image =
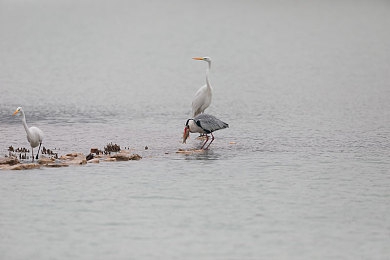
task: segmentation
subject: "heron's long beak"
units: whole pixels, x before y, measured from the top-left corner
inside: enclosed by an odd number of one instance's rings
[[[20,110],[16,110],[13,114],[13,116],[17,114],[19,111]]]
[[[194,57],[191,59],[198,60],[203,60],[203,58],[201,57]]]
[[[183,143],[186,143],[186,141],[189,136],[189,128],[187,125],[184,129],[183,138]]]

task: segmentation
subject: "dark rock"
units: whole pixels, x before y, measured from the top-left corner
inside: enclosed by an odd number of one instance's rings
[[[87,161],[94,159],[94,155],[91,153],[87,155],[86,158]],[[92,149],[91,150],[92,152]]]

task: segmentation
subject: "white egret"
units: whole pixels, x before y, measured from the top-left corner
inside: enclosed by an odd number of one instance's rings
[[[197,60],[207,61],[208,65],[206,72],[206,84],[199,89],[195,94],[194,98],[192,102],[192,116],[194,117],[198,115],[199,114],[204,113],[205,109],[211,104],[212,98],[212,88],[211,86],[208,78],[209,72],[211,68],[211,61],[210,57],[195,57],[192,59]]]
[[[37,152],[36,159],[38,159],[38,157],[41,146],[43,139],[44,134],[43,133],[39,128],[33,126],[29,128],[27,125],[24,111],[23,111],[22,107],[18,107],[13,114],[14,115],[18,114],[20,111],[20,113],[22,117],[22,122],[24,127],[27,134],[27,139],[31,146],[32,150],[32,161],[34,161],[34,157],[33,148],[36,148],[39,144],[38,154]]]
[[[208,141],[209,139],[208,134],[211,134],[212,139],[211,140],[211,141],[205,149],[206,149],[210,146],[214,139],[213,132],[222,129],[227,128],[230,126],[228,124],[220,120],[214,116],[207,114],[203,113],[198,115],[192,119],[188,119],[185,126],[183,136],[183,143],[186,143],[186,139],[189,137],[189,133],[197,133],[206,134],[206,140],[202,146],[201,149],[203,149],[205,145]]]

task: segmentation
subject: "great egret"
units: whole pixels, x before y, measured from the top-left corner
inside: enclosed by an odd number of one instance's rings
[[[34,157],[33,148],[36,148],[39,144],[38,154],[37,152],[36,159],[38,159],[38,157],[41,146],[43,139],[44,134],[43,133],[39,128],[33,126],[33,127],[28,128],[26,121],[25,114],[22,108],[23,107],[18,107],[13,114],[14,115],[18,114],[20,111],[20,113],[22,116],[22,122],[24,127],[27,134],[27,139],[31,146],[32,150],[32,161],[34,161]]]
[[[208,141],[209,138],[207,134],[211,134],[212,139],[211,141],[205,149],[206,149],[210,146],[214,139],[213,132],[222,129],[227,128],[230,126],[228,124],[220,120],[214,116],[207,114],[203,113],[198,115],[192,119],[188,119],[185,126],[183,136],[183,143],[186,143],[186,139],[189,137],[189,133],[197,133],[206,134],[206,140],[200,149],[204,149],[203,148]]]
[[[208,77],[211,66],[211,61],[210,57],[195,57],[192,59],[197,60],[207,61],[208,65],[206,72],[206,85],[202,86],[195,94],[194,98],[192,102],[192,116],[194,117],[198,115],[199,114],[204,113],[205,109],[211,104],[212,98],[212,88],[209,81]]]

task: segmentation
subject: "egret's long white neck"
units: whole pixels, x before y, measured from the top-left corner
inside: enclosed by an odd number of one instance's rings
[[[28,137],[32,136],[31,135],[31,133],[28,127],[26,122],[26,118],[23,110],[20,110],[20,111],[22,118],[22,122]]]
[[[211,67],[211,61],[208,61],[208,66],[206,72],[206,83],[209,88],[211,88],[211,86],[209,80],[209,74]]]

